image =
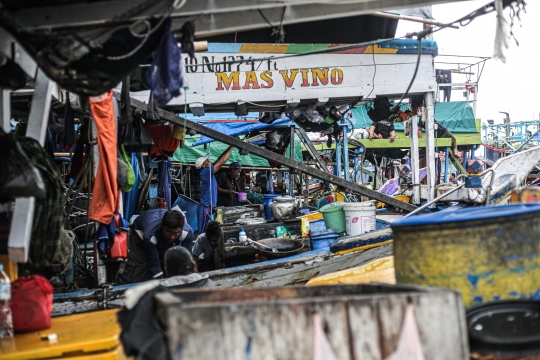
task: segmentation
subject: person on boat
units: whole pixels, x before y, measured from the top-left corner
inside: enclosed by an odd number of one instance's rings
[[[453,153],[457,156],[459,156],[456,139],[455,138],[452,133],[441,124],[435,120],[434,122],[435,124],[435,137],[438,138],[450,138],[451,140],[451,146]],[[422,129],[426,130],[425,129],[425,121],[419,120],[418,125],[418,139],[422,138]]]
[[[454,184],[458,184],[457,183],[456,177],[454,173],[450,173],[449,178],[449,182]]]
[[[231,155],[233,148],[231,145],[223,154],[219,156],[215,163],[213,165],[208,159],[210,154],[199,158],[196,160],[195,165],[196,169],[201,169],[200,174],[200,179],[201,183],[200,188],[201,192],[200,203],[197,210],[198,220],[198,233],[201,234],[204,232],[206,226],[212,215],[212,209],[216,206],[218,197],[217,184],[215,173],[224,165]]]
[[[235,201],[236,193],[245,191],[245,189],[240,190],[237,181],[239,178],[242,167],[240,163],[236,162],[232,162],[229,166],[229,170],[221,174],[217,178],[218,193],[217,206],[228,207],[235,206]]]
[[[198,237],[194,244],[193,253],[193,257],[195,265],[195,271],[199,273],[219,269],[221,268],[220,253],[220,248],[223,241],[223,234],[220,225],[217,221],[211,221],[207,224],[205,232],[198,236]]]
[[[379,139],[390,139],[390,142],[392,142],[396,139],[399,139],[399,136],[396,136],[394,126],[394,122],[389,119],[384,120],[380,120],[372,123],[368,130],[370,141],[374,138]]]
[[[240,171],[240,175],[237,181],[238,188],[241,189],[242,192],[247,190],[246,189],[249,185],[249,175],[243,169]]]
[[[127,261],[120,270],[119,283],[134,283],[146,281],[152,279],[160,279],[164,277],[164,256],[166,251],[172,247],[181,246],[191,253],[193,242],[193,232],[181,211],[174,210],[154,209],[145,212],[136,218],[130,228],[129,237],[129,249]]]
[[[189,251],[182,247],[173,247],[166,251],[164,259],[165,263],[164,269],[167,279],[161,281],[161,285],[168,287],[196,288],[209,287],[215,287],[214,283],[209,279],[207,275],[201,275],[192,271],[194,271],[195,263]]]

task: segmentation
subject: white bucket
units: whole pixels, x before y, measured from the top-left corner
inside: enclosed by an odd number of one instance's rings
[[[348,235],[360,235],[372,231],[376,229],[376,208],[373,202],[367,201],[369,202],[361,202],[345,203],[343,208],[345,213],[346,231]]]

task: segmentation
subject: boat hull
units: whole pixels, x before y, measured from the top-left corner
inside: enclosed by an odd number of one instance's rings
[[[373,244],[363,248],[358,248],[345,254],[334,253],[327,249],[323,249],[307,252],[294,256],[248,265],[213,271],[207,273],[217,287],[225,288],[232,287],[267,287],[282,286],[305,283],[311,278],[361,265],[374,259],[392,255],[393,251],[391,241],[386,241],[379,244]],[[111,307],[119,307],[123,305],[123,295],[126,290],[139,284],[133,284],[54,295],[53,310],[52,316],[59,316],[98,310]]]

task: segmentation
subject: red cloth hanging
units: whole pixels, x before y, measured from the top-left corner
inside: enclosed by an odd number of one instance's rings
[[[93,117],[96,124],[98,137],[98,148],[100,156],[89,209],[89,217],[94,220],[106,224],[110,224],[114,213],[118,209],[119,191],[117,181],[117,147],[116,120],[112,95],[112,90],[107,93],[96,97],[90,97],[90,105]]]
[[[155,124],[147,121],[146,126],[154,143],[154,144],[149,155],[157,157],[162,156],[171,157],[178,148],[180,140],[176,139],[172,137],[172,126],[169,124]]]

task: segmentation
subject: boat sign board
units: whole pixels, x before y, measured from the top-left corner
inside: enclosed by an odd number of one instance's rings
[[[196,107],[209,111],[232,110],[238,104],[247,103],[251,111],[255,108],[264,109],[264,105],[282,106],[288,104],[293,107],[301,103],[305,105],[318,101],[319,104],[334,103],[347,99],[373,98],[377,95],[398,96],[405,93],[415,70],[417,54],[400,54],[378,53],[347,54],[331,53],[308,55],[292,54],[266,53],[218,53],[204,52],[195,54],[194,58],[183,55],[183,61],[186,66],[185,79],[189,88],[186,99],[183,95],[171,100],[167,106],[183,108],[186,101],[192,109]],[[419,94],[436,90],[436,82],[432,54],[425,54],[421,57],[417,76],[410,90],[410,94]],[[140,100],[147,101],[149,92],[140,92],[132,95]]]

